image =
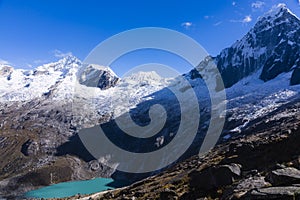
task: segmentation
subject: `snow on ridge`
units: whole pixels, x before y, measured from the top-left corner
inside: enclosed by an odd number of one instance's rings
[[[35,70],[40,71],[58,72],[68,73],[67,72],[67,71],[73,68],[77,68],[81,65],[81,61],[77,58],[75,56],[69,55],[61,59],[56,62],[53,62],[42,65],[37,67]]]
[[[247,126],[249,121],[266,115],[289,102],[289,98],[290,99],[300,94],[300,85],[290,86],[289,82],[291,74],[291,72],[283,73],[278,76],[272,80],[265,82],[259,79],[259,72],[257,72],[248,77],[246,77],[230,88],[226,89],[227,94],[227,98],[228,112],[233,113],[233,116],[229,118],[229,122],[231,119],[240,120],[244,122],[240,126],[230,132],[241,132],[243,128]]]
[[[148,81],[152,82],[153,81],[159,81],[159,82],[163,80],[163,78],[158,74],[154,71],[149,71],[143,72],[145,71],[138,71],[140,72],[130,74],[130,75],[124,77],[123,79],[126,80],[131,80],[139,82]]]
[[[298,19],[300,20],[299,17],[290,10],[285,3],[280,3],[276,5],[275,5],[267,12],[261,17],[258,18],[258,21],[262,19],[262,18],[266,18],[270,17],[271,19],[273,18],[283,16],[281,15],[285,12],[289,12],[288,13],[294,16]]]

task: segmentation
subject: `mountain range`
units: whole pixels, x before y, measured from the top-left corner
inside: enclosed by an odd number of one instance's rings
[[[281,156],[279,148],[286,149],[295,148],[296,144],[289,140],[297,141],[300,94],[300,19],[283,4],[279,4],[259,18],[255,26],[241,39],[215,57],[208,56],[195,68],[178,78],[163,78],[154,72],[140,72],[121,79],[108,67],[91,64],[86,65],[74,56],[68,56],[56,62],[43,65],[32,70],[15,69],[7,65],[0,65],[0,110],[1,114],[0,135],[0,152],[1,156],[0,169],[0,196],[7,198],[17,198],[25,192],[39,187],[66,181],[90,179],[96,177],[112,177],[116,180],[130,179],[129,183],[143,180],[123,190],[109,192],[99,198],[115,199],[124,197],[146,198],[143,194],[147,194],[149,198],[174,199],[219,198],[227,199],[242,198],[250,199],[267,198],[263,194],[285,200],[291,193],[295,196],[300,189],[295,183],[300,183],[299,167],[293,163],[298,149]],[[175,86],[184,94],[191,89],[196,93],[200,107],[200,120],[197,134],[191,145],[179,159],[165,168],[151,173],[141,174],[125,173],[104,165],[110,160],[94,158],[83,145],[78,134],[82,130],[100,124],[112,133],[109,138],[123,148],[135,152],[146,152],[156,150],[169,144],[172,140],[180,122],[180,114],[175,96],[166,88]],[[212,110],[207,89],[199,71],[212,63],[218,67],[223,80],[227,96],[226,100],[227,110],[220,117],[225,117],[225,124],[217,146],[201,158],[196,156],[208,128]],[[117,130],[115,120],[129,111],[137,125],[147,125],[149,121],[148,109],[158,101],[169,113],[166,125],[158,134],[145,140],[134,140]],[[286,161],[292,161],[290,167],[294,174],[299,174],[292,177],[293,181],[282,184],[279,180],[276,166],[280,163],[282,171],[286,170]],[[219,174],[220,170],[236,181],[219,184],[217,175],[212,178],[209,174]],[[264,191],[258,190],[282,186],[290,186],[288,192]],[[159,186],[170,184],[173,188],[159,189],[149,185],[151,181]],[[206,189],[201,182],[201,177],[211,181]],[[166,152],[162,156],[162,160],[170,158],[170,152]],[[245,187],[252,179],[256,184],[250,187]],[[191,87],[180,81],[182,77],[186,79]],[[254,161],[247,157],[247,153],[253,153]],[[278,153],[278,161],[269,150]],[[265,159],[259,149],[272,159]],[[127,160],[127,165],[134,164],[134,160]],[[173,182],[164,183],[169,177]],[[259,160],[264,167],[259,168]],[[185,178],[180,181],[180,174]],[[100,167],[94,168],[96,162]],[[284,144],[278,146],[278,141]],[[49,173],[54,174],[51,179]]]

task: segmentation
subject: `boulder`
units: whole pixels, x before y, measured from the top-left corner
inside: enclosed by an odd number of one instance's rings
[[[266,177],[266,181],[270,182],[273,186],[288,185],[290,185],[294,183],[300,183],[300,170],[296,169],[297,168],[287,167],[289,168],[279,169],[275,170],[269,173]]]
[[[223,186],[232,184],[236,178],[238,178],[241,174],[241,166],[237,164],[231,163],[233,164],[227,165],[213,166],[205,169],[201,171],[194,171],[189,174],[190,179],[191,177],[190,183],[191,187],[198,189],[204,190],[208,190],[216,188]]]
[[[288,186],[290,187],[271,187],[267,188],[255,189],[250,191],[240,199],[250,200],[255,199],[259,200],[260,199],[269,200],[267,199],[278,200],[291,200],[300,199],[300,187],[292,186]]]
[[[235,185],[233,185],[226,189],[223,194],[222,199],[239,199],[243,196],[249,191],[255,189],[263,188],[272,186],[271,185],[271,184],[265,181],[265,177],[261,176],[251,176],[247,178],[240,181]]]

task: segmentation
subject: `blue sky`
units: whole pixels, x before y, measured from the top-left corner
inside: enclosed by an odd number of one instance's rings
[[[218,54],[223,48],[227,47],[240,38],[254,25],[257,18],[276,4],[285,3],[296,14],[300,17],[300,6],[298,0],[279,1],[275,0],[189,0],[182,1],[158,0],[134,0],[130,1],[120,0],[95,1],[87,0],[25,0],[0,0],[0,62],[7,62],[18,68],[32,68],[48,62],[54,61],[71,52],[82,61],[94,47],[102,41],[118,33],[129,29],[143,27],[162,27],[172,29],[188,35],[197,41],[212,55]],[[126,69],[147,62],[168,62],[163,64],[173,65],[179,72],[185,72],[188,67],[184,62],[173,59],[168,54],[156,56],[161,53],[148,51],[129,55],[127,59],[121,59],[115,63]]]

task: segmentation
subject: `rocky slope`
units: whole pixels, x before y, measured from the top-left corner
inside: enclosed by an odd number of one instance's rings
[[[196,156],[192,157],[157,175],[145,179],[127,187],[97,194],[87,197],[81,199],[295,199],[299,198],[300,169],[299,150],[298,146],[300,141],[299,116],[299,110],[300,100],[299,98],[278,109],[271,115],[259,118],[257,122],[248,127],[243,133],[229,141],[218,145],[209,152],[200,157]],[[274,116],[286,116],[279,119]]]

